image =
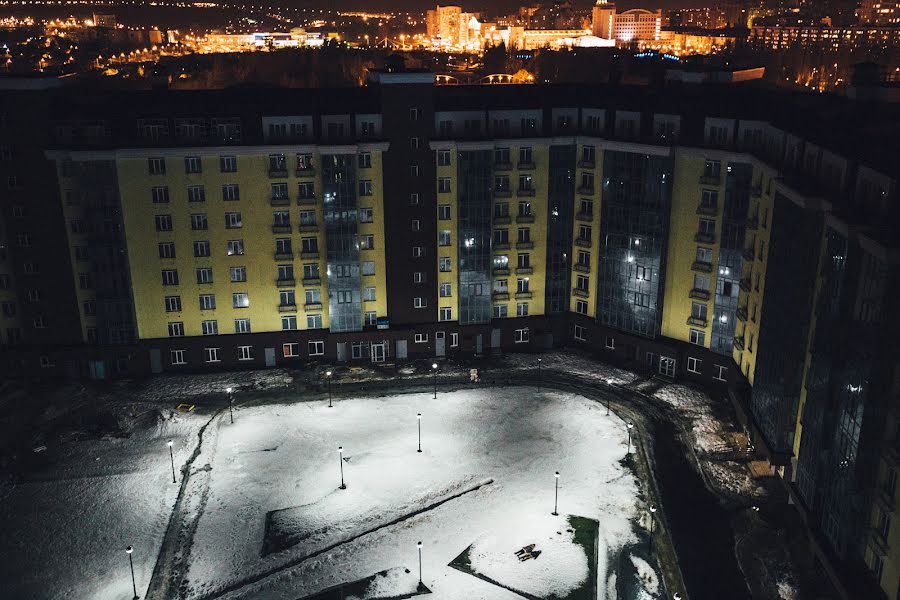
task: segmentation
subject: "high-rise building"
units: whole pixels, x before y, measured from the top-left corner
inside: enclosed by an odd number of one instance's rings
[[[592,29],[593,35],[601,38],[627,42],[642,40],[659,40],[662,22],[662,10],[651,11],[643,9],[634,9],[618,12],[615,4],[604,0],[598,0],[592,9]]]
[[[772,90],[752,82],[713,86],[683,84],[658,89],[621,86],[435,86],[432,73],[394,68],[375,72],[365,88],[321,90],[150,91],[105,93],[7,88],[0,92],[0,181],[7,187],[0,215],[0,363],[6,376],[82,375],[99,379],[124,374],[299,366],[309,361],[376,362],[577,346],[630,369],[714,387],[732,400],[759,453],[769,461],[809,525],[812,546],[846,597],[896,599],[900,574],[900,530],[894,522],[900,437],[900,251],[896,144],[892,144],[891,109],[873,102],[862,108],[849,99]]]

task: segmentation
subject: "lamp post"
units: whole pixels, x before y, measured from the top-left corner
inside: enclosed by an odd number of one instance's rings
[[[230,421],[232,425],[234,423],[233,414],[233,397],[232,393],[234,388],[226,387],[226,392],[229,396],[229,405]]]
[[[432,363],[433,374],[433,378],[434,390],[433,399],[436,399],[436,379],[438,366],[437,363]]]
[[[424,586],[422,579],[422,550],[423,544],[420,540],[417,544],[419,563],[419,578],[418,587],[420,591]]]
[[[418,448],[417,452],[421,453],[422,452],[421,441],[421,423],[422,415],[421,413],[417,413],[418,429]]]
[[[634,427],[634,423],[630,421],[626,423],[626,425],[628,433],[628,445],[627,454],[630,454],[631,436],[631,431]]]
[[[332,402],[331,381],[332,371],[328,370],[330,371],[326,371],[327,383],[329,402],[328,408],[333,407]]]
[[[341,478],[341,484],[339,489],[347,489],[344,481],[343,470],[343,447],[340,445],[338,449],[339,455],[340,472]]]
[[[555,473],[555,491],[554,510],[551,514],[558,517],[558,486],[560,474],[557,470]]]
[[[652,503],[649,508],[650,514],[649,542],[649,552],[652,553],[653,549],[653,539],[654,519],[654,515],[658,508]]]
[[[673,600],[682,600],[682,598],[680,594],[676,592],[673,596]]]
[[[606,400],[607,416],[611,415],[610,414],[610,397],[611,396],[607,395]],[[608,385],[612,385],[612,380],[608,378],[607,383]]]
[[[172,470],[173,483],[176,483],[176,479],[174,463],[173,446],[173,441],[168,439],[167,443],[170,453],[170,458]]]
[[[133,586],[133,597],[135,600],[139,597],[136,590],[136,583],[133,565],[132,552],[133,554],[133,547],[129,545],[125,550],[128,556],[129,560],[131,575]]]
[[[537,358],[539,373],[539,381],[538,390],[540,394],[542,387],[542,358]]]

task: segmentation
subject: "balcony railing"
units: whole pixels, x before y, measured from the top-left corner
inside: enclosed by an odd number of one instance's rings
[[[592,195],[594,192],[594,187],[592,186],[588,186],[580,185],[576,190],[578,194],[587,195]]]
[[[593,220],[593,214],[590,212],[585,212],[581,211],[576,214],[576,219],[580,221],[584,221],[589,222]]]
[[[278,307],[279,312],[296,312],[297,310],[297,306],[294,302],[294,304],[280,304]]]
[[[591,240],[586,238],[582,238],[578,237],[580,238],[575,238],[574,242],[576,246],[586,248],[590,248],[591,246]]]
[[[692,264],[692,269],[693,271],[709,273],[712,271],[712,264],[707,262],[699,261],[694,261]]]
[[[288,174],[287,167],[285,166],[280,167],[270,166],[268,171],[269,177],[274,178],[287,178]]]
[[[573,267],[575,271],[583,273],[589,273],[590,271],[590,264],[575,263]]]
[[[492,299],[496,301],[504,301],[509,300],[510,296],[508,292],[500,292],[496,291],[492,293]]]
[[[321,285],[321,277],[304,277],[302,280],[302,285],[306,287],[313,286],[317,286]]]
[[[748,318],[748,315],[746,307],[738,307],[736,311],[736,316],[741,322],[746,322]]]
[[[309,311],[310,310],[320,310],[322,309],[322,305],[321,301],[317,302],[309,302],[304,304],[304,306],[305,310]]]
[[[712,216],[717,215],[718,211],[717,205],[713,204],[699,204],[696,211],[697,214]]]
[[[703,185],[719,185],[721,182],[721,174],[709,174],[705,173],[699,177],[699,183]]]
[[[519,160],[516,167],[520,170],[531,170],[535,169],[535,163],[532,161],[525,161]]]
[[[754,231],[758,229],[759,223],[756,216],[748,218],[745,222],[745,226],[747,230]]]
[[[751,290],[751,286],[750,279],[748,278],[742,278],[739,282],[739,288],[745,292],[750,292]]]
[[[276,287],[293,287],[297,284],[294,278],[280,278],[276,280]]]
[[[512,165],[510,161],[498,161],[494,163],[494,171],[508,171],[512,169]]]
[[[689,295],[690,298],[702,300],[709,300],[710,296],[710,291],[696,288],[690,290]]]
[[[528,214],[520,214],[516,216],[516,223],[535,223],[535,216],[532,212]]]
[[[497,276],[506,276],[510,275],[510,268],[506,267],[502,267],[504,268],[494,268],[493,270],[493,274]]]
[[[752,262],[755,258],[755,253],[753,247],[749,248],[744,248],[742,252],[742,256],[744,260]]]
[[[533,298],[533,292],[529,291],[517,291],[515,294],[515,298],[518,299],[529,299]]]
[[[287,196],[272,196],[270,199],[270,206],[285,206],[290,204],[290,198]]]
[[[697,232],[694,237],[695,241],[699,243],[710,244],[714,244],[716,239],[714,234],[707,233],[703,232]]]
[[[596,165],[595,160],[591,159],[582,159],[578,162],[577,166],[580,168],[593,169]]]
[[[734,337],[733,344],[733,346],[739,350],[739,351],[743,351],[745,347],[744,343],[744,339],[743,336],[737,336],[739,337]]]
[[[297,202],[298,205],[316,205],[316,198],[314,194],[310,196],[306,196],[298,197]]]
[[[526,188],[520,187],[517,190],[517,196],[522,197],[534,197],[536,193],[535,188],[531,188],[527,187]]]
[[[706,327],[708,323],[707,318],[694,316],[687,317],[687,324],[700,327]]]
[[[533,241],[520,241],[516,243],[516,249],[518,250],[533,249],[535,245]]]
[[[530,267],[517,267],[516,270],[516,274],[518,275],[531,274],[533,273],[533,267],[528,266]]]
[[[299,226],[299,232],[313,232],[318,231],[318,224],[312,223],[311,225],[310,223],[304,224],[302,222]]]
[[[505,215],[494,215],[493,220],[494,224],[502,225],[507,224],[511,224],[512,220],[509,214]]]
[[[509,242],[508,241],[506,242],[495,242],[492,244],[493,250],[509,250],[511,247]]]
[[[315,168],[311,167],[298,167],[295,172],[297,177],[310,177],[315,176],[316,172]]]
[[[272,224],[272,233],[289,233],[293,230],[291,224]]]
[[[304,251],[300,253],[301,259],[319,259],[320,255],[318,250],[310,250],[308,251]]]
[[[274,256],[274,260],[292,260],[294,256],[293,252],[279,251],[275,251]]]
[[[584,298],[585,298],[589,297],[589,293],[588,290],[582,289],[577,287],[572,289],[572,294],[577,297]]]
[[[493,190],[493,196],[496,198],[508,198],[512,196],[512,191],[508,188],[501,188]]]

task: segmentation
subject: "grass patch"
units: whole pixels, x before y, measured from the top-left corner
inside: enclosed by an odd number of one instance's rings
[[[570,527],[574,530],[573,542],[581,546],[588,561],[588,579],[584,584],[567,595],[564,600],[588,600],[596,598],[597,580],[597,540],[599,523],[595,520],[570,514],[567,518]]]

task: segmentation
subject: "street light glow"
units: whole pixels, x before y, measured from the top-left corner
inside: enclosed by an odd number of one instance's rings
[[[128,554],[132,554],[133,552],[133,547],[129,545],[129,546],[126,547],[125,552]]]
[[[173,446],[173,442],[172,440],[168,440],[167,443],[167,445],[171,448]]]

